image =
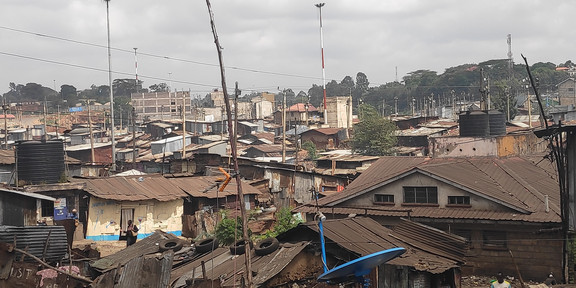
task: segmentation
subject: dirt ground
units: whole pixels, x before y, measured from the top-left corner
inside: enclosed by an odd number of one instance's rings
[[[490,281],[496,277],[478,276],[462,276],[462,288],[486,288],[490,287]],[[524,288],[548,288],[549,286],[538,282],[524,280]],[[523,287],[521,282],[517,279],[509,277],[505,280],[509,282],[513,288],[519,288]],[[560,284],[551,286],[549,287],[558,288],[576,288],[576,284]]]
[[[96,242],[91,240],[85,240],[74,241],[72,248],[76,248],[83,249],[86,245],[90,245],[92,249],[97,249],[100,253],[100,257],[104,257],[115,253],[125,248],[126,248],[126,241],[100,241]]]

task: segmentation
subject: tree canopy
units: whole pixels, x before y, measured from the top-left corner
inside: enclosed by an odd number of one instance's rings
[[[364,155],[372,155],[376,156],[391,155],[393,152],[393,147],[397,144],[397,139],[395,135],[396,125],[388,119],[381,117],[375,108],[367,104],[359,104],[359,112],[360,122],[354,125],[352,143],[352,151]]]

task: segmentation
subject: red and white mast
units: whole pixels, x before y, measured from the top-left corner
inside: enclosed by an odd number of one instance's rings
[[[322,76],[323,86],[322,84],[323,92],[323,108],[324,120],[324,124],[328,123],[327,115],[326,94],[325,67],[323,41],[323,37],[322,12],[321,14],[322,7],[326,4],[324,3],[319,3],[314,5],[319,8],[319,12],[320,12],[319,16],[320,24],[320,38],[321,46],[322,68]]]

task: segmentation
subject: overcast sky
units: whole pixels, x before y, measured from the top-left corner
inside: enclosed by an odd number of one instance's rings
[[[328,0],[322,10],[326,81],[335,80],[339,82],[346,76],[355,77],[358,72],[364,72],[373,86],[402,79],[407,73],[423,68],[443,73],[446,68],[468,63],[477,63],[492,59],[508,58],[507,34],[512,34],[512,51],[515,63],[523,63],[521,54],[527,57],[530,64],[541,62],[563,63],[574,58],[576,31],[573,26],[576,1],[498,0],[472,1],[450,0]],[[80,90],[89,88],[92,84],[108,85],[108,68],[106,2],[99,0],[3,0],[0,15],[0,93],[7,92],[9,83],[25,84],[33,82],[52,88],[68,83]],[[314,84],[322,85],[319,10],[313,5],[320,2],[299,0],[212,0],[212,4],[217,32],[222,46],[227,84],[230,90],[237,80],[244,94],[253,91],[276,92],[280,89],[307,90]],[[204,95],[221,84],[217,52],[214,43],[206,0],[110,0],[109,5],[113,79],[135,77],[135,57],[133,48],[137,48],[139,77],[145,87],[162,82],[169,83],[175,90],[191,90],[193,94]]]

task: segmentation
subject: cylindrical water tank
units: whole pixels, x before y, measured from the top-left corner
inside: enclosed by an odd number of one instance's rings
[[[16,157],[18,178],[19,182],[22,181],[27,184],[48,184],[57,183],[62,179],[65,172],[64,153],[64,148],[62,140],[50,140],[48,141],[19,141],[16,145]]]
[[[490,129],[489,124],[489,118],[488,114],[483,111],[467,111],[459,115],[459,133],[461,137],[482,137],[489,136]]]

